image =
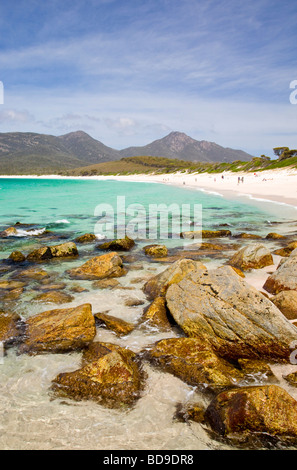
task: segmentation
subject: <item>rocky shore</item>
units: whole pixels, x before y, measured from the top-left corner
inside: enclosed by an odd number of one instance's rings
[[[64,240],[49,231],[35,238],[34,249],[14,250],[0,264],[0,340],[5,352],[11,347],[17,355],[59,354],[74,351],[81,353],[81,364],[78,370],[61,373],[54,377],[48,392],[50,399],[65,398],[77,401],[91,400],[104,407],[129,411],[146,392],[146,365],[173,375],[190,386],[205,399],[206,403],[181,403],[172,419],[185,422],[196,421],[216,440],[224,440],[234,446],[258,447],[268,445],[297,446],[297,400],[281,387],[272,369],[273,365],[294,364],[297,339],[297,232],[286,235],[270,232],[264,237],[249,233],[234,234],[227,230],[206,230],[202,232],[185,232],[180,236],[188,242],[186,246],[174,248],[155,243],[140,244],[128,238],[101,243],[91,234],[83,234],[76,238]],[[111,316],[102,304],[102,311],[94,311],[92,302],[77,304],[77,295],[89,289],[107,290],[111,298],[124,289],[132,296],[126,300],[126,306],[143,310],[135,322],[126,321],[119,313]],[[155,333],[166,332],[166,338],[148,344],[138,351],[127,348],[120,340],[136,331],[148,329]],[[143,271],[144,276],[135,280],[141,287],[145,300],[133,298],[133,282],[121,283],[130,273]],[[264,271],[265,279],[259,289],[248,282],[249,274]],[[98,340],[97,333],[103,329],[109,329],[117,340],[113,343]],[[25,317],[19,312],[24,298],[34,305],[33,313]],[[1,231],[0,235],[2,242],[10,242],[15,235],[14,226]],[[293,387],[297,385],[297,364],[296,371],[283,378]],[[159,271],[149,276],[143,269],[144,261]],[[215,268],[208,260],[216,260]]]

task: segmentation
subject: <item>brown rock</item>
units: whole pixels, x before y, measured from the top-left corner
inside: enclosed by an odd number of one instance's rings
[[[285,247],[274,251],[274,254],[277,255],[284,257],[289,257],[293,250],[297,248],[297,241],[292,241],[294,242],[291,242]]]
[[[136,400],[140,397],[144,387],[144,383],[145,375],[136,360],[136,355],[128,349],[106,343],[93,343],[91,346],[91,351],[86,350],[83,357],[83,367],[73,372],[59,374],[52,383],[51,389],[55,395],[60,396],[69,397],[76,400],[93,400],[109,408],[125,408],[134,404]]]
[[[197,270],[202,271],[206,270],[206,267],[200,262],[187,259],[182,259],[175,262],[164,271],[154,277],[146,282],[143,289],[145,293],[151,300],[159,296],[164,296],[168,288],[172,284],[177,283],[183,279],[186,275],[193,272]]]
[[[50,248],[46,246],[45,246],[34,250],[28,254],[27,259],[28,261],[32,261],[47,260],[52,258],[52,254]]]
[[[149,326],[156,327],[159,329],[167,331],[171,329],[171,325],[168,318],[167,313],[166,303],[164,297],[156,297],[150,305],[144,309],[142,317],[140,321],[142,323],[144,323]]]
[[[115,251],[107,254],[95,257],[91,259],[78,268],[74,268],[68,271],[70,277],[78,279],[85,279],[92,280],[108,278],[119,277],[125,275],[126,271],[123,267],[122,260]]]
[[[134,240],[133,240],[127,236],[125,238],[121,239],[111,240],[113,241],[103,243],[96,246],[97,249],[102,250],[124,251],[129,251],[135,244]]]
[[[48,273],[45,270],[34,267],[33,267],[17,272],[17,273],[13,275],[16,276],[19,278],[23,279],[40,280],[50,277]]]
[[[252,244],[242,248],[237,252],[234,255],[228,263],[232,266],[238,268],[242,270],[255,269],[259,269],[273,264],[273,259],[271,254],[267,248],[262,244]]]
[[[8,227],[8,228],[1,232],[0,235],[1,237],[5,238],[5,237],[17,235],[17,229],[14,227]]]
[[[276,240],[281,239],[285,239],[286,237],[277,233],[273,232],[272,232],[268,234],[267,233],[266,239],[272,239]]]
[[[144,251],[147,256],[159,258],[166,257],[168,254],[168,250],[166,246],[165,245],[151,244],[153,245],[148,245],[143,248]]]
[[[26,285],[24,282],[11,280],[3,280],[1,281],[0,282],[0,290],[11,290],[21,288],[25,286]]]
[[[79,349],[89,344],[94,338],[96,333],[95,320],[92,314],[91,304],[84,304],[77,307],[62,309],[58,309],[47,311],[31,317],[26,322],[26,339],[20,348],[20,352],[32,354],[36,353],[49,352],[55,353],[69,351]]]
[[[206,417],[214,431],[223,436],[231,436],[238,433],[242,435],[246,433],[266,433],[279,438],[286,437],[297,437],[297,401],[292,397],[283,389],[276,385],[265,385],[267,386],[244,387],[225,391],[216,396],[206,410]]]
[[[297,278],[296,274],[297,268],[297,249],[295,249],[286,260],[279,265],[277,269],[273,274],[268,277],[263,287],[266,291],[272,294],[277,294],[285,290],[297,290]]]
[[[24,254],[19,251],[13,251],[10,255],[8,259],[13,262],[18,263],[25,261],[26,258]]]
[[[234,235],[235,238],[244,239],[261,239],[262,237],[258,235],[244,232],[239,234]]]
[[[218,238],[227,237],[231,236],[231,231],[229,230],[214,230],[216,231],[210,230],[202,230],[198,231],[188,231],[182,232],[182,238],[192,239],[199,238]]]
[[[290,320],[292,320],[297,319],[297,291],[293,291],[289,290],[287,291],[283,291],[276,295],[276,296],[271,298],[272,301],[283,314]]]
[[[58,245],[50,246],[49,248],[53,257],[63,257],[61,258],[68,257],[74,257],[79,255],[78,251],[76,246],[74,242],[66,242],[68,243],[63,243]]]
[[[96,238],[95,234],[91,233],[86,233],[76,238],[75,241],[78,243],[88,243],[92,242],[96,240]]]
[[[21,334],[21,319],[18,314],[12,313],[6,313],[0,310],[0,341],[6,345],[13,343],[20,338]]]
[[[106,289],[112,289],[117,287],[121,285],[120,284],[118,280],[114,278],[110,278],[112,279],[106,279],[98,280],[93,282],[92,285],[93,288]]]
[[[123,336],[128,334],[132,332],[135,328],[133,324],[129,322],[127,322],[121,319],[114,316],[108,315],[104,313],[95,313],[94,316],[98,324],[100,325],[104,324],[105,325],[107,329],[114,331],[117,335],[118,336]]]
[[[127,298],[124,303],[125,303],[125,306],[131,307],[143,305],[145,302],[143,300],[136,298],[134,298],[130,297],[132,298]]]
[[[52,291],[44,293],[43,293],[37,296],[32,300],[40,302],[46,302],[60,304],[71,302],[74,300],[74,297],[68,294],[62,292],[56,291]]]

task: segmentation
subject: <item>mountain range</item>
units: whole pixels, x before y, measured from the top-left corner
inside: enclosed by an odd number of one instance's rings
[[[44,134],[21,132],[0,133],[0,174],[43,174],[61,172],[99,163],[114,161],[127,157],[142,156],[157,156],[195,162],[232,162],[237,160],[250,161],[253,157],[247,153],[229,148],[225,148],[215,143],[206,141],[198,141],[181,132],[172,132],[163,138],[141,147],[131,147],[121,150],[116,150],[93,138],[82,130],[58,136]]]

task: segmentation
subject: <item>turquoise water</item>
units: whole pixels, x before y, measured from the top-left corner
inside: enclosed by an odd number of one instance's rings
[[[236,232],[249,231],[261,234],[270,231],[269,220],[283,221],[281,206],[277,218],[275,208],[265,209],[254,203],[228,200],[218,195],[154,183],[124,182],[108,180],[45,179],[23,178],[25,179],[1,178],[0,183],[0,230],[18,222],[25,224],[32,224],[38,230],[45,229],[60,233],[70,233],[76,236],[83,233],[94,232],[96,223],[100,220],[95,214],[96,207],[101,204],[108,204],[113,207],[116,218],[118,196],[124,197],[126,208],[133,204],[141,204],[146,212],[148,222],[150,204],[164,204],[169,207],[172,203],[181,207],[188,204],[192,212],[194,205],[202,206],[202,229],[213,229],[224,227]],[[25,231],[20,231],[19,236],[26,235]],[[126,223],[130,218],[126,215]],[[118,221],[115,217],[115,227]]]

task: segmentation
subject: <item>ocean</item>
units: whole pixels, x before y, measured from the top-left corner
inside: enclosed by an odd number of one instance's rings
[[[18,355],[15,348],[10,348],[0,364],[0,450],[76,450],[83,449],[101,450],[180,450],[233,449],[230,445],[213,439],[199,423],[182,423],[174,418],[178,404],[206,400],[195,389],[168,373],[161,372],[146,363],[145,368],[148,375],[145,392],[131,410],[123,411],[108,409],[91,401],[79,402],[63,399],[52,399],[48,392],[51,382],[59,373],[74,370],[80,367],[81,353],[76,352],[64,354]],[[217,194],[154,183],[133,183],[110,180],[97,180],[38,178],[1,178],[0,183],[0,231],[19,222],[15,236],[0,239],[0,259],[5,260],[12,251],[19,250],[26,254],[31,250],[45,243],[56,244],[71,240],[84,233],[94,233],[98,228],[98,215],[102,208],[113,208],[114,212],[107,215],[106,224],[116,221],[113,226],[119,229],[118,198],[125,201],[125,206],[143,211],[145,223],[149,223],[149,206],[156,204],[185,208],[186,224],[190,230],[195,205],[201,209],[201,228],[211,230],[228,229],[233,233],[249,232],[263,236],[272,231],[283,233],[292,230],[296,208],[238,197],[234,200],[226,199]],[[142,289],[144,280],[164,270],[167,263],[152,262],[141,255],[142,247],[150,242],[141,231],[142,237],[136,241],[136,247],[132,254],[136,257],[137,264],[120,281],[122,289],[93,289],[88,281],[74,281],[64,276],[67,268],[82,264],[82,260],[99,255],[94,249],[94,244],[79,246],[79,259],[45,263],[41,264],[57,282],[65,282],[69,291],[75,286],[85,287],[84,291],[76,293],[72,302],[60,308],[91,302],[93,312],[104,312],[135,323],[148,303]],[[119,338],[110,330],[98,328],[95,340],[115,343],[138,352],[154,342],[167,337],[177,337],[179,333],[136,329],[125,337]],[[34,281],[17,301],[5,306],[25,319],[37,313],[57,307],[34,302],[34,298],[40,291],[40,285]],[[172,237],[172,230],[168,230],[168,239],[157,237],[153,243],[161,242],[173,249],[182,245],[183,240]],[[125,305],[125,300],[132,297],[143,301],[143,305],[131,307]],[[99,243],[104,238],[103,225],[96,233]],[[220,264],[222,259],[208,259],[209,263]],[[276,366],[275,371],[281,379],[283,371]],[[125,222],[134,215],[128,211]],[[165,219],[157,222],[160,230]],[[124,223],[121,216],[121,231]],[[7,274],[2,274],[2,279],[6,279]]]

